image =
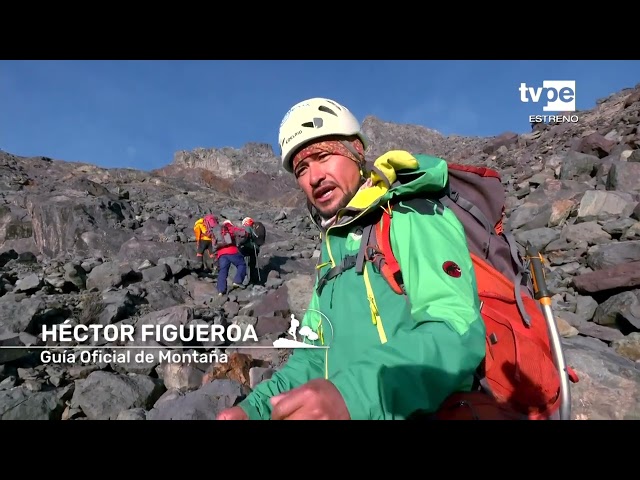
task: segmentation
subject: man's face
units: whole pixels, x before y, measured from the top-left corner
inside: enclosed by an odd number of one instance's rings
[[[360,168],[353,160],[342,155],[322,152],[310,156],[301,161],[295,168],[295,174],[299,185],[310,201],[324,218],[331,218],[342,208],[346,206],[356,193],[360,185]]]

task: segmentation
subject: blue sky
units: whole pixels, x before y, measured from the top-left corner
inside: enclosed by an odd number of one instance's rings
[[[266,61],[239,61],[0,61],[0,149],[19,155],[41,155],[63,160],[88,162],[106,167],[130,167],[149,170],[171,164],[175,151],[202,147],[240,147],[248,142],[265,142],[276,148],[278,128],[282,117],[293,104],[308,97],[325,96],[345,104],[361,120],[370,113],[390,122],[419,124],[447,134],[490,136],[509,130],[521,133],[530,131],[528,115],[544,113],[541,104],[521,103],[518,89],[522,81],[533,87],[542,87],[542,80],[576,80],[576,108],[590,110],[598,99],[640,82],[640,61]]]

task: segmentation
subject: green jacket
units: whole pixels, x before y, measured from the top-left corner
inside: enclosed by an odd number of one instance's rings
[[[485,327],[481,318],[474,273],[463,228],[453,212],[447,209],[422,213],[408,209],[400,202],[394,208],[391,235],[392,247],[402,271],[408,298],[394,293],[372,264],[367,262],[365,272],[359,276],[353,268],[335,277],[326,284],[320,296],[315,290],[301,326],[308,325],[321,337],[316,343],[329,347],[296,349],[285,365],[268,380],[261,383],[240,404],[251,419],[269,419],[271,411],[270,397],[299,386],[314,378],[322,377],[331,381],[342,394],[352,419],[405,419],[415,411],[434,412],[445,398],[455,391],[467,390],[471,387],[475,370],[485,355]],[[425,155],[412,155],[403,151],[391,151],[377,159],[371,178],[373,186],[360,190],[339,216],[340,220],[323,232],[323,244],[317,269],[319,277],[344,257],[358,253],[360,238],[356,232],[357,220],[363,213],[385,206],[391,197],[420,192],[438,191],[446,184],[448,176],[446,161]],[[443,263],[454,261],[463,273],[457,278],[445,274]],[[319,310],[329,321],[319,322]],[[388,178],[391,188],[387,187],[382,175]],[[395,180],[404,176],[401,185]]]

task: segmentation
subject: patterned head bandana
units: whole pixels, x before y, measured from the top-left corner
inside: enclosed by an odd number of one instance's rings
[[[312,155],[320,153],[327,153],[335,155],[341,155],[351,159],[359,165],[362,166],[364,162],[364,147],[361,141],[357,138],[346,141],[361,155],[360,159],[352,152],[339,140],[327,140],[314,143],[302,149],[294,156],[292,164],[294,171],[300,162]]]

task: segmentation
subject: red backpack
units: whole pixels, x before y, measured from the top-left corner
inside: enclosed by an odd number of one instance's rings
[[[214,229],[218,226],[218,222],[216,217],[212,214],[208,214],[203,217],[203,222],[206,228],[206,235],[211,238],[213,238],[214,233]]]
[[[504,231],[503,222],[506,198],[499,173],[488,168],[454,164],[449,164],[449,187],[445,196],[434,198],[452,210],[464,227],[475,271],[481,306],[481,314],[486,326],[486,356],[476,372],[476,387],[470,392],[458,392],[447,399],[433,417],[440,419],[522,419],[538,420],[554,418],[568,392],[562,395],[560,374],[555,361],[546,319],[540,306],[534,297],[531,279],[511,234]],[[363,231],[362,246],[364,253],[375,252],[368,260],[373,262],[396,293],[404,294],[401,270],[391,249],[390,234],[392,214],[385,210],[378,222]],[[568,379],[574,383],[579,380],[573,371],[567,367]],[[427,201],[423,198],[408,201]]]
[[[208,214],[203,217],[203,221],[206,228],[206,235],[212,239],[212,245],[218,249],[234,244],[234,240],[233,231],[227,225],[219,223],[217,218],[212,214]]]

